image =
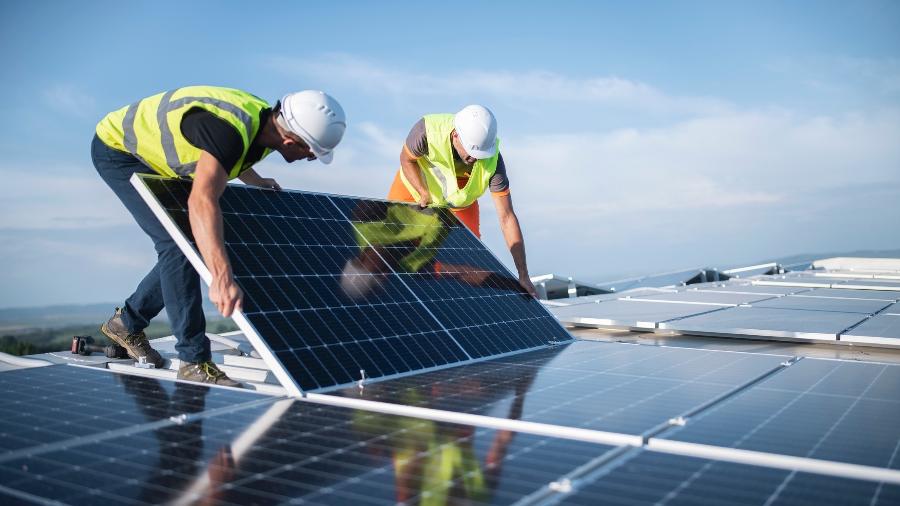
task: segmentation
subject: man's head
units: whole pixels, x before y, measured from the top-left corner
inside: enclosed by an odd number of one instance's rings
[[[451,140],[453,145],[460,157],[466,164],[470,165],[481,159],[491,158],[496,154],[497,122],[492,112],[482,105],[468,105],[461,110],[454,116],[454,129],[451,133]]]
[[[332,161],[334,148],[339,144],[346,128],[346,119],[345,114],[339,103],[332,97],[323,92],[314,90],[307,90],[285,95],[273,110],[274,123],[281,138],[279,145],[275,147],[288,162],[303,159],[312,160],[317,158],[326,165]]]

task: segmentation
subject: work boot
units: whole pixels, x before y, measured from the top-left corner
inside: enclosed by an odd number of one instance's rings
[[[188,381],[204,383],[208,383],[225,386],[241,388],[241,384],[231,379],[223,372],[211,361],[196,363],[185,363],[178,369],[177,379]]]
[[[164,364],[164,360],[158,352],[151,347],[144,332],[142,331],[130,333],[122,318],[122,308],[116,308],[115,314],[105,323],[100,327],[100,331],[115,343],[125,348],[129,356],[139,362],[142,356],[147,363],[152,363],[157,368],[162,368]]]

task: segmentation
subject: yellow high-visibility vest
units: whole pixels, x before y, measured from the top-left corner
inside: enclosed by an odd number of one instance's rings
[[[240,135],[244,145],[243,154],[234,166],[229,168],[229,179],[235,178],[245,169],[244,162],[249,147],[261,127],[259,117],[261,111],[270,107],[267,102],[247,92],[228,88],[208,86],[189,86],[150,96],[106,115],[97,125],[96,134],[109,147],[131,154],[161,175],[174,178],[193,176],[201,150],[190,143],[181,133],[181,120],[188,111],[200,107],[232,125]],[[271,152],[267,149],[263,153],[263,158]]]
[[[476,161],[472,166],[468,182],[462,189],[458,187],[453,154],[453,149],[450,134],[454,128],[454,114],[433,114],[424,116],[428,153],[417,159],[421,175],[427,185],[432,205],[440,207],[465,208],[475,202],[487,189],[491,178],[496,171],[499,154],[499,137],[497,141],[497,153],[491,158]],[[401,169],[400,174],[401,180],[412,196],[418,200],[420,197]]]

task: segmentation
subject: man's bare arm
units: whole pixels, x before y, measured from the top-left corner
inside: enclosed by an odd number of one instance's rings
[[[226,172],[217,159],[205,151],[201,155],[196,167],[194,182],[188,201],[189,218],[193,235],[205,264],[212,274],[212,280],[209,292],[210,298],[222,315],[228,317],[235,310],[240,310],[243,295],[241,290],[234,281],[231,266],[224,246],[223,221],[219,199],[227,184]]]
[[[529,293],[533,296],[536,296],[536,291],[530,280],[527,266],[523,235],[519,223],[518,219],[514,211],[511,197],[508,193],[499,195],[492,193],[493,198],[497,211],[501,229],[507,245],[513,258],[515,266],[518,272],[519,280],[519,284]]]
[[[418,202],[421,207],[426,207],[430,202],[430,195],[427,188],[422,181],[420,169],[416,160],[404,143],[400,156],[401,169],[407,180],[419,194],[419,198]]]

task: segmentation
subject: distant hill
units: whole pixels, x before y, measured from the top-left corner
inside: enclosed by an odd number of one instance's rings
[[[55,305],[35,307],[22,307],[0,308],[0,332],[24,328],[42,328],[49,329],[77,325],[100,324],[111,316],[117,303],[94,303],[92,304],[77,304]],[[204,305],[204,310],[209,320],[218,320],[222,318],[208,300]],[[164,310],[154,321],[159,322],[169,322]]]

